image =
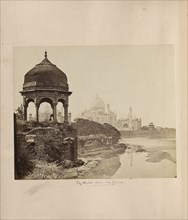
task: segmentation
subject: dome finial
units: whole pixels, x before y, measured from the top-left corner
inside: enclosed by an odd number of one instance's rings
[[[47,51],[45,51],[45,58],[47,58]]]

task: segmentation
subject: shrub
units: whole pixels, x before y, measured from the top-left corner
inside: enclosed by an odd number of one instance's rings
[[[56,163],[48,163],[45,161],[40,161],[36,166],[32,173],[31,173],[24,178],[27,179],[56,179],[61,178],[62,172],[58,167]]]
[[[24,135],[17,135],[17,140],[15,144],[15,178],[17,179],[21,179],[25,176],[30,172],[32,171],[35,165],[34,164],[32,161],[32,155],[34,154],[33,147],[33,146],[26,143],[24,137]]]
[[[121,135],[120,131],[116,129],[116,128],[111,125],[107,123],[104,123],[104,127],[106,132],[106,136],[111,136],[112,137],[112,141],[113,143],[117,143],[121,136]]]
[[[80,136],[97,135],[104,135],[108,137],[112,137],[112,142],[115,143],[120,139],[121,135],[121,134],[116,128],[111,125],[107,123],[101,124],[97,122],[79,118],[79,119],[76,120],[76,122],[72,123],[73,128],[74,128],[78,131],[78,135]]]
[[[65,141],[65,133],[59,130],[50,130],[52,131],[48,131],[43,137],[41,137],[44,144],[44,153],[48,156],[46,157],[48,162],[56,162],[60,163],[62,161],[66,159],[72,160],[72,150],[71,148],[74,141],[74,139],[72,140],[71,138]]]

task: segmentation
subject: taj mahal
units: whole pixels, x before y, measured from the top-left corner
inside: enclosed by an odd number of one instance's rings
[[[94,100],[93,100],[89,109],[85,109],[77,118],[81,118],[90,120],[95,121],[102,124],[104,123],[108,123],[115,127],[119,130],[139,130],[141,127],[141,123],[142,125],[141,119],[139,119],[135,117],[133,117],[132,108],[129,109],[128,117],[119,119],[117,118],[117,114],[113,111],[111,109],[109,104],[106,105],[104,101],[100,98],[98,94],[97,95]]]

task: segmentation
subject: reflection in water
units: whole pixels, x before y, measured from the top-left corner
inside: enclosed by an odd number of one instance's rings
[[[123,140],[121,141],[125,143],[129,146],[124,154],[120,156],[120,161],[121,165],[120,167],[113,177],[114,178],[155,178],[176,177],[176,157],[175,140],[159,139],[135,138],[129,139]],[[140,148],[138,151],[138,144]]]

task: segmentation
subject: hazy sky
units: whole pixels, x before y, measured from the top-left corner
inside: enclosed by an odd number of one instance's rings
[[[142,118],[143,125],[153,122],[157,126],[175,127],[175,89],[174,56],[173,45],[130,45],[128,46],[77,46],[55,47],[14,47],[14,108],[16,109],[22,102],[22,97],[19,92],[22,88],[25,74],[33,67],[44,59],[44,51],[47,50],[48,54],[48,59],[64,72],[65,72],[68,78],[69,88],[73,93],[70,97],[69,110],[74,118],[80,114],[85,108],[89,108],[92,101],[96,96],[97,92],[105,102],[110,104],[112,110],[117,113],[118,118],[126,117],[128,112],[129,107],[133,107],[133,115]]]

